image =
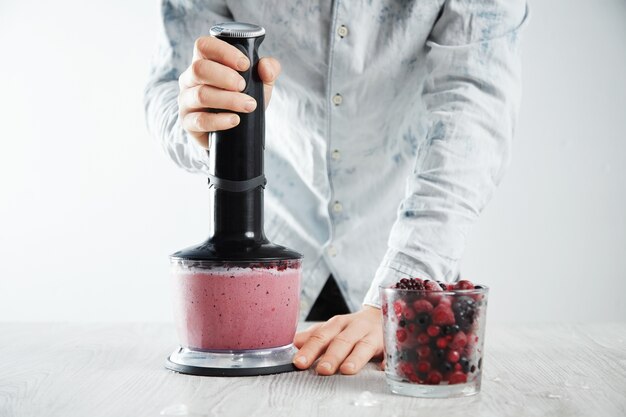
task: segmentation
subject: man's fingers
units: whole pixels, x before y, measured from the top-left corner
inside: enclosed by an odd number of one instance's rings
[[[198,59],[204,59],[218,62],[237,71],[246,71],[249,67],[250,63],[247,57],[239,50],[235,47],[219,39],[209,36],[197,38],[194,45],[194,61]]]
[[[281,71],[281,66],[278,60],[274,58],[270,57],[264,57],[259,60],[258,66],[258,70],[259,76],[264,84],[273,85]]]
[[[182,91],[179,97],[179,107],[194,110],[208,108],[230,110],[237,112],[247,113],[253,111],[256,107],[256,102],[253,98],[246,94],[223,90],[215,87],[204,85],[199,85]]]
[[[369,328],[366,324],[358,321],[353,321],[340,333],[334,338],[326,350],[325,354],[321,357],[315,370],[320,374],[325,375],[331,375],[335,373],[340,365],[350,354],[358,341],[367,335]]]
[[[304,331],[297,333],[294,338],[294,345],[299,349],[300,349],[313,333],[315,331],[324,323],[317,323],[315,324],[314,324]]]
[[[193,62],[181,75],[179,79],[179,83],[182,89],[204,84],[231,91],[242,91],[245,87],[245,79],[234,70],[222,64],[206,59],[200,59]]]
[[[188,113],[184,116],[182,125],[184,129],[192,133],[202,133],[230,129],[239,123],[239,116],[233,113],[211,113],[202,111]]]
[[[259,60],[258,68],[259,76],[264,84],[264,103],[266,109],[269,103],[275,82],[277,78],[281,71],[281,66],[278,60],[270,57],[264,57]]]
[[[344,360],[340,367],[341,373],[350,375],[355,374],[361,370],[373,357],[378,355],[381,353],[381,349],[377,344],[374,335],[369,335],[369,334],[357,342],[349,356]]]
[[[336,316],[324,323],[317,329],[311,335],[296,355],[294,359],[295,366],[301,369],[306,369],[317,359],[326,348],[334,337],[338,335],[344,328],[346,321],[345,316]]]

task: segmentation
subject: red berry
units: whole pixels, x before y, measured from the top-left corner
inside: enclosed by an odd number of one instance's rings
[[[449,379],[449,383],[452,384],[466,383],[467,381],[467,375],[462,372],[458,371],[454,371],[450,376]]]
[[[433,306],[429,301],[422,299],[418,300],[413,303],[413,308],[416,314],[417,313],[431,313],[433,310]]]
[[[433,370],[429,372],[427,380],[429,384],[436,385],[440,384],[443,378],[442,374],[437,371]]]
[[[429,346],[421,346],[417,349],[417,353],[420,358],[426,358],[430,356],[431,354],[431,350]]]
[[[417,365],[417,371],[421,373],[426,373],[430,371],[430,366],[431,368],[430,362],[426,361],[419,361]]]
[[[467,280],[459,280],[455,285],[455,289],[458,290],[473,290],[474,288],[474,284],[471,282]]]
[[[403,310],[403,314],[405,318],[405,319],[410,321],[414,319],[416,314],[414,310],[407,306]]]
[[[401,343],[407,340],[407,332],[403,329],[398,329],[396,332],[396,336],[397,340]]]
[[[401,316],[401,314],[405,306],[405,302],[402,300],[395,300],[393,304],[394,311],[397,317],[400,318]]]
[[[424,345],[428,344],[430,339],[428,335],[428,334],[423,332],[418,335],[416,339],[418,344],[423,345]]]
[[[446,296],[442,296],[439,301],[438,304],[438,305],[451,307],[452,303],[452,301],[451,297]]]
[[[402,362],[404,363],[401,363],[399,368],[400,368],[401,373],[408,376],[409,375],[414,374],[413,365],[407,362]]]
[[[439,304],[432,312],[432,320],[433,324],[438,325],[451,325],[455,324],[455,317],[451,307]]]
[[[431,280],[424,282],[424,286],[426,290],[431,291],[436,291],[440,292],[443,290],[442,289],[439,284],[435,281],[429,281]]]
[[[459,352],[455,350],[452,350],[448,352],[447,358],[449,362],[454,363],[458,362],[460,358],[460,354]]]
[[[454,337],[449,346],[453,349],[460,349],[464,348],[467,344],[467,337],[463,331],[459,331]]]
[[[427,332],[429,336],[434,337],[438,335],[440,331],[440,327],[435,325],[431,325],[427,327]]]
[[[448,342],[444,337],[437,339],[436,344],[438,348],[443,349],[447,347],[448,343]]]
[[[408,374],[408,378],[411,382],[416,383],[421,383],[421,381],[417,375],[413,373],[414,374]]]

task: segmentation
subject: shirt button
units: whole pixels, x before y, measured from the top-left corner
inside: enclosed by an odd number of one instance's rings
[[[336,106],[340,106],[338,105],[342,104],[343,99],[341,95],[339,94],[335,94],[332,99],[332,101]]]
[[[333,245],[329,245],[327,248],[327,252],[331,257],[335,257],[337,255],[337,251],[335,247]]]
[[[338,29],[337,31],[338,35],[342,38],[346,37],[348,33],[348,29],[345,25],[341,25]]]
[[[332,159],[336,161],[340,159],[340,154],[339,150],[336,149],[332,151],[331,155]]]
[[[338,201],[334,201],[336,202],[333,205],[333,211],[337,213],[339,213],[341,212],[343,208],[342,204]]]

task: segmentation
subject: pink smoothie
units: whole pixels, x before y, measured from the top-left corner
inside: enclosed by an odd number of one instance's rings
[[[300,272],[299,261],[294,261],[292,267],[263,266],[249,267],[218,267],[186,270],[175,268],[173,276],[175,289],[174,296],[175,319],[180,342],[182,346],[202,350],[224,350],[257,349],[284,346],[293,342],[299,314]]]

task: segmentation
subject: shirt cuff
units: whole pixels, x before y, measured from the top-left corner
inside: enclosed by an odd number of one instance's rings
[[[373,281],[363,301],[363,306],[381,307],[379,287],[386,287],[394,284],[403,278],[420,278],[424,280],[434,280],[425,270],[428,269],[421,262],[414,260],[410,263],[403,260],[401,256],[383,263],[378,267]]]

